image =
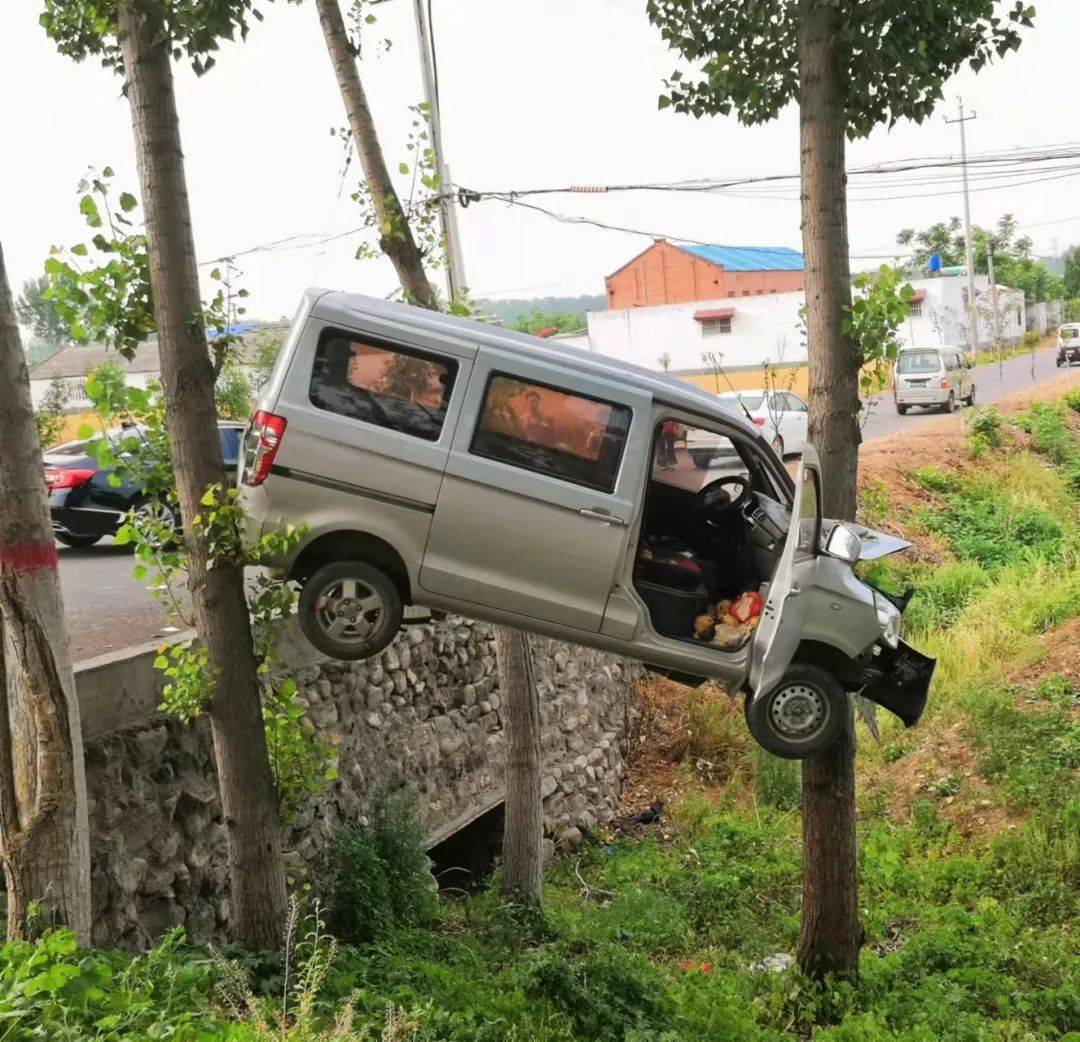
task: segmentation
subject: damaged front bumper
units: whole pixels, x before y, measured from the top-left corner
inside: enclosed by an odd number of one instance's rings
[[[917,723],[925,709],[930,685],[936,664],[936,660],[924,655],[900,639],[896,647],[880,646],[878,652],[865,667],[864,674],[865,683],[859,692],[864,698],[889,710],[910,727]]]

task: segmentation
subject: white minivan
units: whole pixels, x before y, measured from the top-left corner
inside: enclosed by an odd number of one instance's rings
[[[972,378],[972,365],[962,348],[948,346],[922,348],[907,348],[900,351],[894,369],[894,398],[897,412],[903,416],[913,405],[952,412],[962,403],[972,407],[975,403],[976,388]]]
[[[745,694],[746,719],[757,741],[780,756],[805,757],[832,741],[846,714],[847,692],[858,691],[913,725],[922,713],[934,664],[898,637],[905,599],[888,596],[856,579],[853,564],[909,545],[888,535],[821,518],[821,466],[809,446],[789,470],[755,425],[710,394],[682,381],[552,342],[423,309],[336,292],[308,292],[247,431],[239,477],[242,501],[255,537],[283,524],[304,524],[306,536],[291,558],[274,563],[302,586],[298,609],[300,629],[320,651],[342,660],[370,657],[391,641],[408,603],[449,611],[633,657],[685,682],[719,679],[731,694]],[[703,471],[685,449],[697,430],[716,440],[724,463]]]

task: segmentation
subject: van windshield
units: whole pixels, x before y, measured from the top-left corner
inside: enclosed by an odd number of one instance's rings
[[[938,372],[941,368],[941,360],[937,351],[912,351],[910,352],[902,352],[899,357],[897,371],[902,374]]]

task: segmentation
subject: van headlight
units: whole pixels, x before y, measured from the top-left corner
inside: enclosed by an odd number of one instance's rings
[[[900,635],[901,613],[896,606],[875,591],[875,602],[877,617],[882,629],[882,639],[893,649],[897,648]]]

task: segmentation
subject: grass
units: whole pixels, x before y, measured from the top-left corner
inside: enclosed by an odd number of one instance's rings
[[[401,807],[369,832],[345,831],[336,849],[332,913],[356,942],[321,956],[305,931],[294,958],[319,966],[282,1017],[283,962],[231,952],[241,972],[172,936],[147,956],[77,951],[65,933],[0,948],[0,1041],[150,1042],[318,1042],[374,1040],[431,1042],[920,1042],[1080,1042],[1080,949],[1075,930],[1080,901],[1080,698],[1069,677],[1053,673],[1032,684],[1009,680],[1041,654],[1036,637],[1080,613],[1076,495],[1070,484],[1077,443],[1065,408],[1025,415],[1028,441],[1001,426],[980,433],[1001,440],[978,467],[922,472],[916,477],[932,501],[916,518],[889,519],[937,532],[951,548],[943,560],[875,562],[867,576],[890,589],[915,588],[906,619],[909,639],[939,659],[928,716],[914,733],[885,726],[885,744],[860,746],[860,918],[865,934],[858,980],[814,983],[789,964],[798,939],[801,897],[798,767],[748,748],[740,717],[701,692],[690,696],[668,754],[682,758],[687,771],[732,780],[716,802],[690,793],[672,802],[668,834],[600,841],[555,864],[546,875],[543,912],[507,908],[491,891],[432,907],[418,883],[417,850]],[[934,742],[965,742],[969,765],[935,771],[901,813],[890,808],[890,786]],[[1000,833],[972,836],[959,829],[952,811],[975,793],[1018,811]],[[886,515],[892,509],[888,489],[873,485],[863,513]],[[251,998],[232,1007],[219,998],[221,980],[238,979]]]

